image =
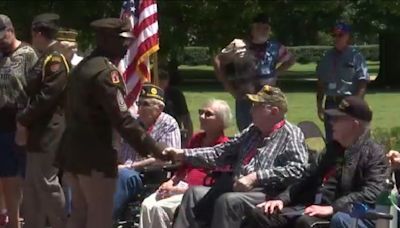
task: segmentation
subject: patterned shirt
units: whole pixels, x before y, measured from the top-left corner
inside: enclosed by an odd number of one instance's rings
[[[215,166],[219,167],[227,165],[231,165],[235,177],[239,177],[247,175],[252,172],[256,172],[259,186],[266,186],[279,185],[280,187],[287,186],[302,177],[308,162],[308,152],[304,140],[303,132],[296,126],[286,121],[284,125],[267,137],[263,137],[261,132],[256,126],[251,125],[246,129],[241,132],[241,134],[225,143],[212,147],[189,149],[184,150],[186,162],[188,162],[195,166]],[[250,153],[255,155],[248,159]]]
[[[181,141],[180,130],[178,125],[175,119],[171,116],[163,112],[162,112],[155,122],[153,126],[151,126],[148,130],[149,135],[157,142],[161,142],[167,145],[168,147],[181,148]],[[119,163],[122,164],[128,165],[135,161],[142,160],[143,158],[136,154],[135,150],[128,145],[127,143],[123,143],[118,155]]]
[[[22,43],[17,49],[10,53],[0,53],[0,131],[4,131],[6,132],[15,130],[15,119],[18,109],[24,108],[28,99],[25,90],[26,84],[26,78],[29,71],[37,61],[37,56],[32,47],[24,43]]]
[[[26,76],[37,60],[37,56],[32,47],[26,44],[22,43],[16,50],[9,54],[3,53],[0,52],[0,108],[7,105],[13,105],[17,103],[21,97],[26,97],[23,100],[27,99],[23,89],[26,85]]]
[[[318,79],[323,83],[324,91],[327,96],[345,96],[354,95],[357,91],[358,85],[360,80],[364,80],[369,81],[369,77],[366,62],[362,54],[356,49],[352,47],[348,47],[341,52],[340,52],[333,48],[325,53],[325,54],[321,59],[317,66],[316,71]]]

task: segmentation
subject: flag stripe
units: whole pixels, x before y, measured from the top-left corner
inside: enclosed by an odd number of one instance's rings
[[[157,14],[154,14],[146,18],[134,29],[134,33],[136,37],[138,37],[140,33],[140,31],[142,31],[146,29],[150,29],[151,28],[152,30],[155,28],[151,27],[154,23],[154,27],[156,24],[158,28],[157,19]],[[154,31],[157,32],[157,30]]]
[[[124,1],[121,13],[121,17],[125,17],[129,16],[129,18],[133,23],[132,32],[136,38],[128,50],[127,54],[120,65],[123,70],[123,74],[125,79],[127,91],[126,101],[128,106],[131,106],[137,98],[140,92],[142,86],[142,82],[150,80],[149,56],[159,49],[158,23],[157,6],[155,0],[124,0]]]
[[[143,42],[141,43],[139,47],[137,47],[137,53],[132,61],[133,64],[131,64],[127,67],[126,72],[128,76],[136,70],[136,66],[146,58],[150,56],[151,54],[159,49],[158,46],[158,34],[154,34],[154,35],[150,37]]]

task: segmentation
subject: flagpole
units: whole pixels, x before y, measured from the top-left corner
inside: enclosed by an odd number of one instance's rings
[[[156,52],[152,54],[153,58],[153,79],[152,77],[153,84],[157,85],[158,87],[159,83],[159,77],[158,60],[158,52]]]

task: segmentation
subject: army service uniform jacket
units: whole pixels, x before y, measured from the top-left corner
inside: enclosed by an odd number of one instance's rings
[[[17,119],[19,123],[28,128],[28,137],[26,146],[27,152],[42,153],[56,153],[65,127],[65,120],[63,110],[64,96],[64,92],[67,82],[67,78],[69,70],[69,66],[62,52],[63,49],[60,43],[56,42],[47,48],[30,71],[27,77],[27,82],[26,91],[29,99],[26,107],[18,114]]]

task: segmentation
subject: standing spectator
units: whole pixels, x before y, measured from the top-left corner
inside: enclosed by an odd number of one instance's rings
[[[63,142],[57,157],[57,163],[64,171],[64,178],[72,190],[72,211],[68,223],[68,227],[109,228],[113,225],[112,215],[113,198],[118,170],[117,148],[113,140],[113,128],[142,156],[152,155],[162,157],[161,154],[163,146],[155,142],[137,120],[132,117],[124,100],[126,92],[124,80],[114,64],[119,62],[123,57],[133,38],[129,22],[118,18],[104,18],[92,22],[91,26],[96,30],[96,49],[75,67],[69,79],[66,94],[67,99],[65,107],[66,129],[63,138]]]
[[[0,213],[9,216],[9,223],[7,227],[15,228],[20,227],[19,222],[19,213],[22,194],[21,178],[24,173],[25,167],[25,155],[20,151],[15,151],[16,121],[17,112],[21,110],[27,104],[27,95],[25,90],[27,85],[27,79],[29,72],[38,59],[33,48],[17,39],[13,25],[9,17],[0,13],[0,192],[2,193],[0,197],[4,199],[6,214],[2,210]],[[20,127],[19,130],[24,130]]]
[[[58,28],[59,15],[47,13],[36,16],[33,20],[32,25],[32,42],[34,47],[40,52],[41,56],[34,66],[27,79],[27,85],[26,90],[29,97],[29,101],[26,107],[17,115],[18,125],[28,128],[28,136],[26,146],[27,153],[26,176],[24,186],[24,207],[25,228],[39,228],[44,226],[46,215],[49,219],[50,225],[54,228],[61,228],[65,227],[66,219],[64,208],[65,204],[64,195],[57,176],[58,170],[53,164],[56,151],[58,148],[65,127],[65,123],[63,109],[63,100],[64,89],[66,85],[69,66],[63,54],[61,45],[55,39]]]
[[[139,228],[170,228],[176,208],[180,205],[184,193],[190,186],[203,185],[206,174],[206,169],[192,167],[190,164],[184,164],[178,172],[169,180],[163,183],[156,192],[145,199],[142,204]],[[221,100],[209,100],[199,111],[200,128],[204,130],[198,133],[193,136],[189,143],[188,148],[207,147],[213,146],[228,141],[228,139],[224,134],[224,129],[228,127],[231,117],[230,108],[226,102]]]
[[[171,116],[163,112],[164,106],[164,95],[162,89],[152,84],[144,84],[138,102],[138,119],[144,126],[150,136],[157,142],[162,143],[169,147],[181,148],[181,139],[179,127],[175,119]],[[122,148],[119,152],[119,162],[121,163],[118,167],[118,176],[116,190],[114,197],[114,220],[119,219],[124,211],[128,202],[140,193],[142,189],[141,179],[138,172],[134,169],[139,169],[148,166],[159,164],[154,157],[142,157],[138,155],[136,151],[132,149],[129,145],[123,144]]]
[[[164,112],[174,117],[178,123],[181,130],[182,144],[184,146],[186,146],[191,138],[193,133],[193,126],[189,111],[187,105],[186,100],[182,92],[177,88],[170,85],[170,77],[168,72],[164,70],[160,70],[159,73],[160,87],[164,90],[164,94],[165,104]]]
[[[332,141],[332,128],[329,116],[325,115],[324,110],[327,109],[337,108],[342,99],[345,97],[353,95],[358,96],[363,98],[366,92],[367,84],[369,80],[369,76],[367,70],[367,66],[363,55],[356,49],[350,46],[350,37],[351,29],[350,25],[339,21],[333,28],[334,46],[331,50],[327,51],[318,64],[316,70],[318,80],[317,85],[317,92],[316,96],[318,117],[325,123],[325,133],[327,141]],[[324,97],[325,99],[325,104],[323,105]]]
[[[250,113],[251,103],[245,96],[246,93],[254,93],[261,89],[264,85],[268,85],[275,86],[278,76],[288,69],[295,63],[295,59],[285,46],[274,40],[270,39],[271,27],[270,18],[264,14],[259,14],[252,20],[250,36],[248,40],[240,40],[236,39],[229,44],[220,54],[215,57],[214,62],[214,66],[217,78],[221,81],[225,89],[235,98],[236,104],[236,120],[239,131],[241,131],[251,123],[251,117]],[[255,72],[251,74],[251,70],[242,73],[245,75],[238,75],[240,72],[234,72],[235,76],[230,75],[227,67],[233,60],[228,57],[238,52],[243,52],[250,53],[250,56],[254,57],[254,64]],[[238,62],[246,61],[246,55],[243,58]],[[252,63],[243,68],[251,68]],[[235,68],[242,68],[238,66]]]

